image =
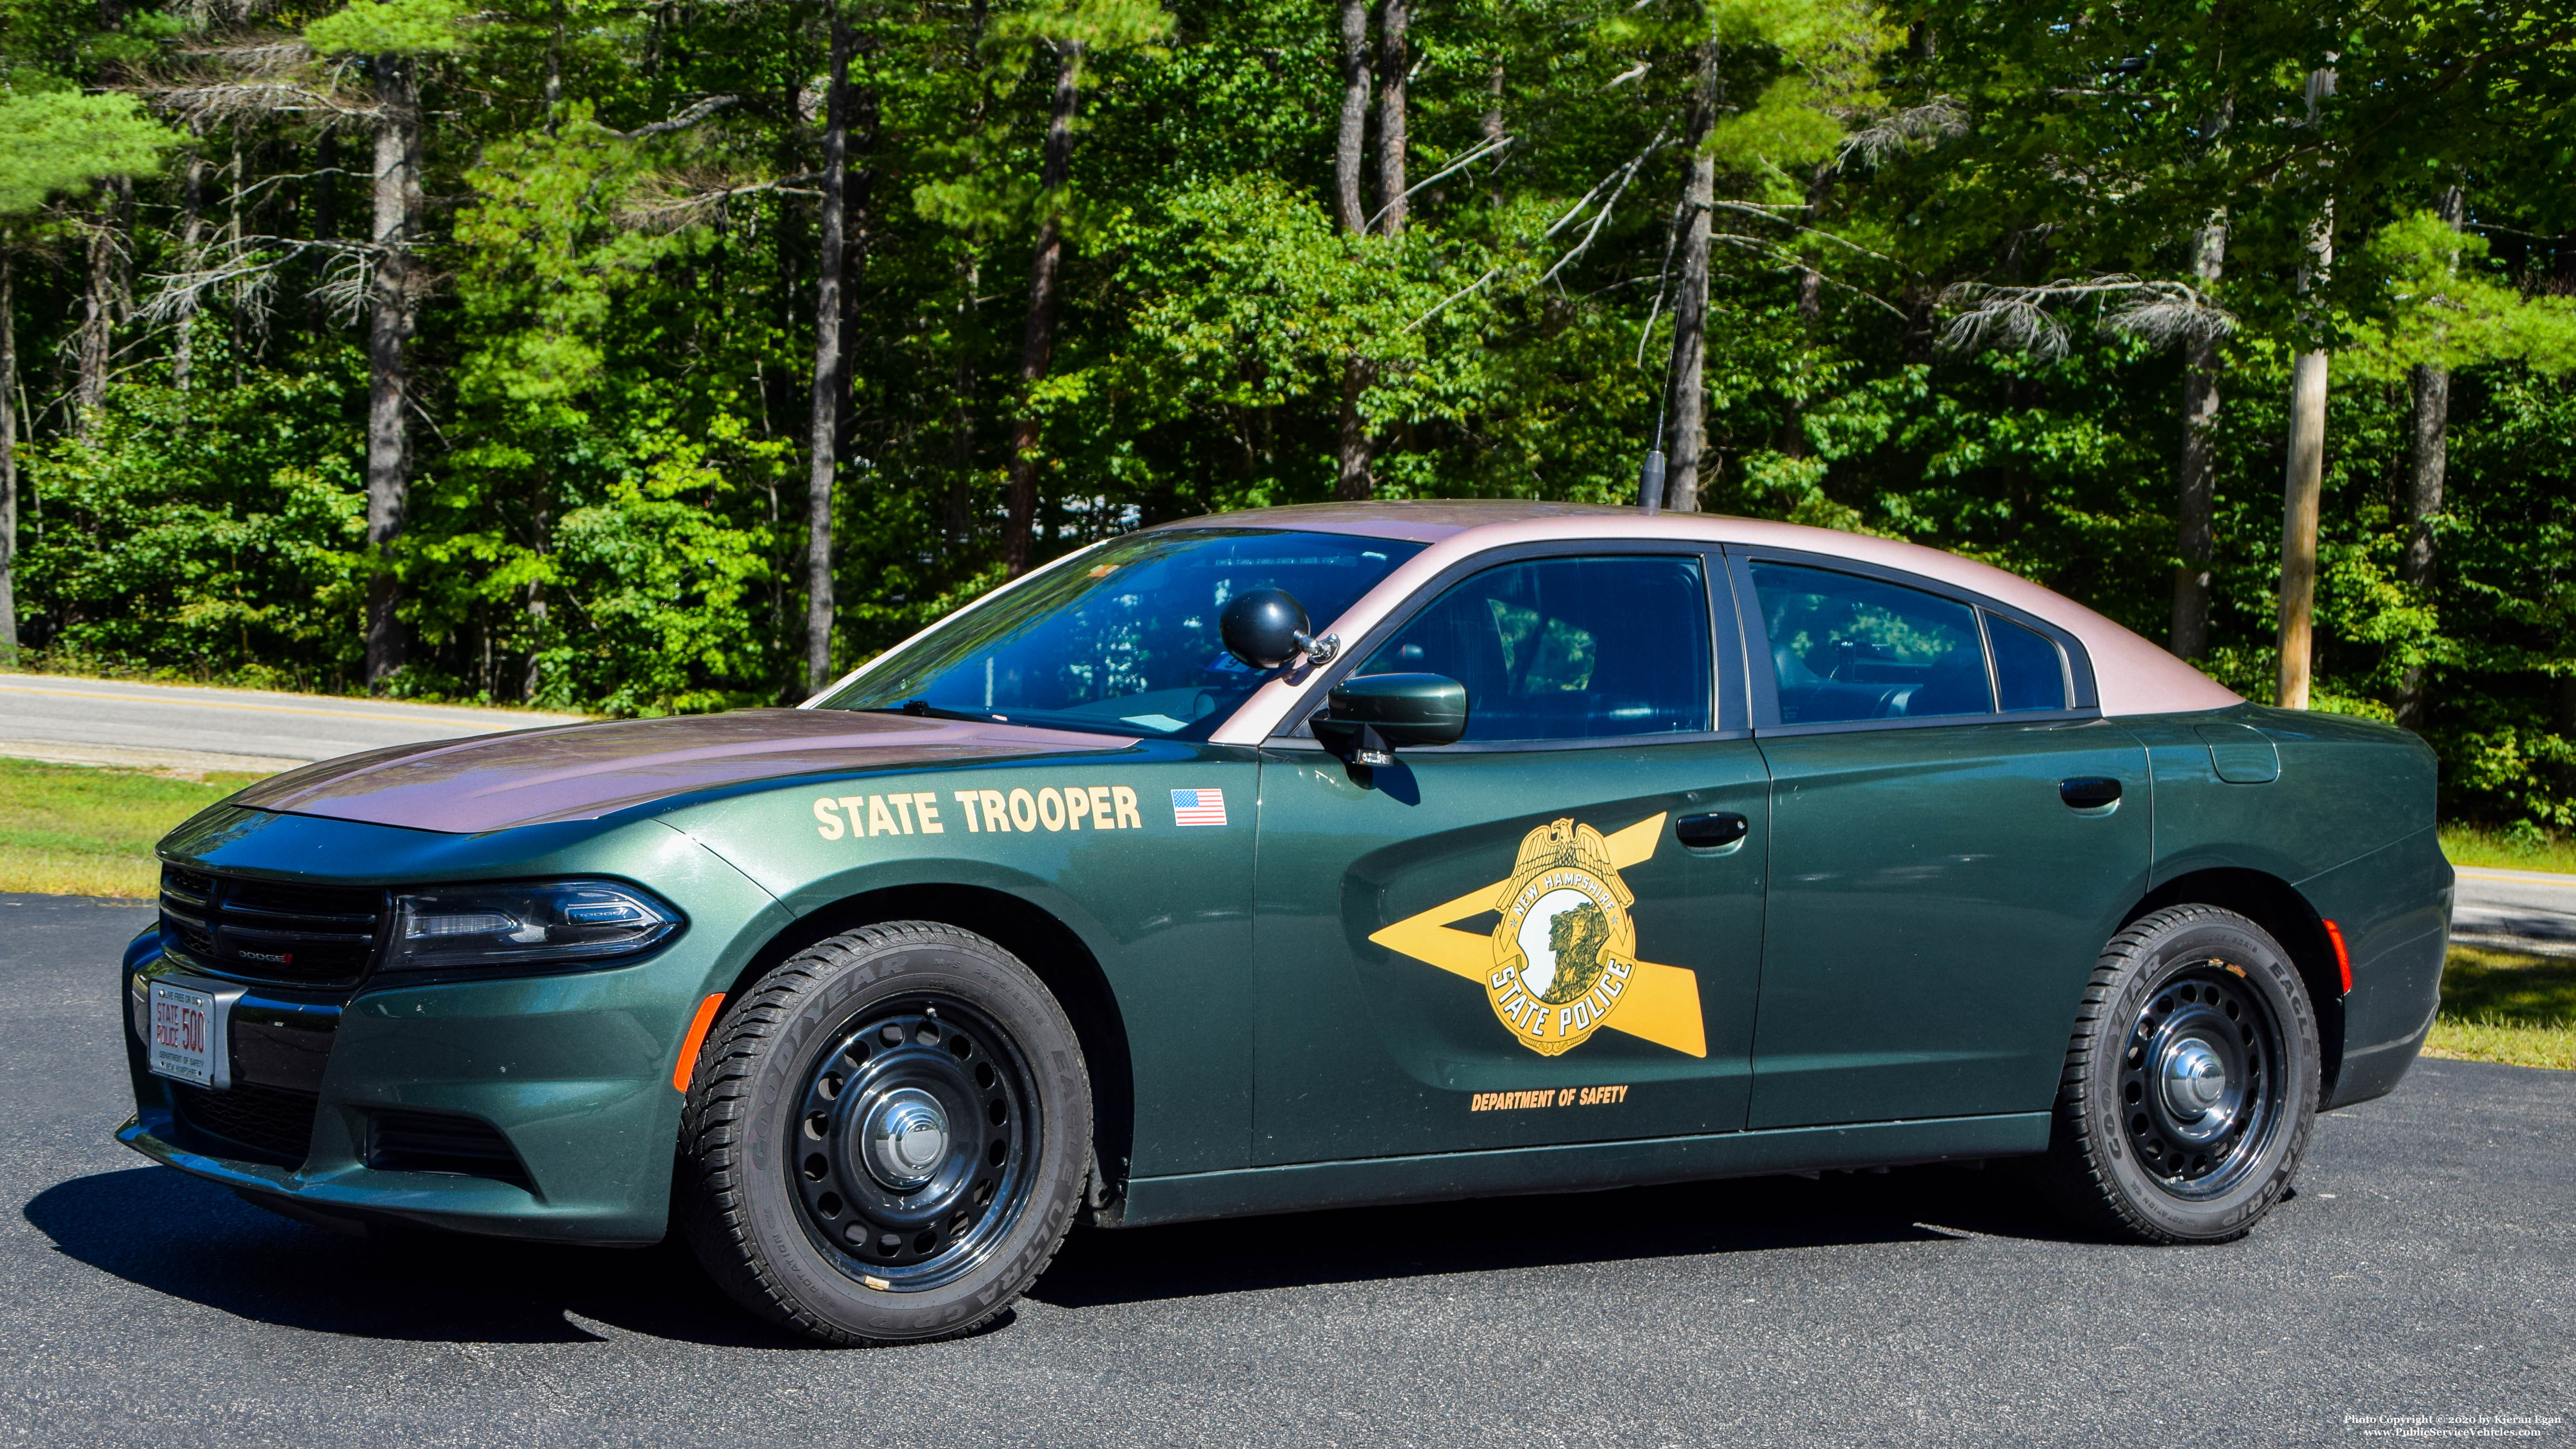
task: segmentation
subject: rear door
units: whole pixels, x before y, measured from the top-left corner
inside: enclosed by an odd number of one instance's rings
[[[1621,552],[1595,547],[1482,558],[1425,589],[1423,606],[1353,646],[1354,673],[1434,672],[1469,688],[1469,737],[1452,747],[1400,750],[1396,766],[1358,770],[1323,752],[1301,725],[1265,749],[1256,884],[1256,1163],[1290,1163],[1738,1129],[1743,1122],[1761,929],[1766,775],[1749,733],[1729,582],[1714,550]]]
[[[1760,743],[1772,777],[1771,873],[1749,1125],[1773,1127],[2043,1110],[2051,1102],[2079,1000],[2098,953],[2144,885],[2150,858],[2148,777],[2142,748],[2095,710],[2089,666],[2075,640],[2037,620],[1926,580],[1829,559],[1746,551],[1732,562],[1745,615]]]

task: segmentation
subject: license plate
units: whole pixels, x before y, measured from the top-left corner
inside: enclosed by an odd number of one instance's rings
[[[150,987],[148,1069],[155,1074],[202,1087],[214,1086],[216,1061],[216,998],[211,994],[154,981]]]

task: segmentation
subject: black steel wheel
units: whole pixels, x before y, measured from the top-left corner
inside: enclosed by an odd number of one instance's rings
[[[881,1280],[899,1292],[937,1286],[970,1272],[1019,1214],[1032,1182],[1028,1154],[1039,1113],[1037,1085],[1016,1043],[991,1018],[955,995],[926,995],[877,1003],[813,1054],[794,1119],[783,1126],[781,1161],[789,1164],[806,1231],[852,1278]]]
[[[2114,937],[2098,963],[2069,1050],[2045,1172],[2063,1202],[2098,1224],[2127,1236],[2163,1243],[2224,1241],[2242,1235],[2280,1199],[2300,1162],[2318,1098],[2320,1055],[2312,1006],[2288,953],[2261,927],[2237,913],[2194,904],[2153,912]]]
[[[1092,1117],[1087,1074],[1077,1038],[1059,1005],[1025,965],[992,941],[941,923],[903,922],[862,928],[811,946],[766,975],[727,1010],[701,1052],[683,1119],[683,1221],[701,1260],[733,1296],[767,1318],[839,1344],[914,1341],[966,1332],[1005,1310],[1049,1264],[1079,1205],[1089,1159]]]
[[[2142,1167],[2173,1197],[2201,1201],[2225,1195],[2263,1158],[2265,1145],[2284,1123],[2280,1070],[2285,1051],[2280,1023],[2263,994],[2251,988],[2242,968],[2215,959],[2165,978],[2133,1023],[2119,1065],[2127,1138]]]

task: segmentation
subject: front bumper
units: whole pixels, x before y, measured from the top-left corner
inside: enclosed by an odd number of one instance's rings
[[[269,992],[294,999],[302,1035],[320,1046],[302,1059],[274,1049],[277,1013],[235,1009],[226,1034],[235,1086],[230,1097],[180,1087],[150,1073],[131,1012],[126,1037],[136,1110],[116,1138],[155,1161],[224,1185],[292,1216],[348,1221],[386,1219],[505,1237],[598,1244],[646,1244],[666,1236],[681,1096],[670,1082],[697,1003],[728,988],[783,915],[768,894],[686,837],[650,821],[605,830],[574,846],[552,840],[537,859],[509,848],[511,831],[480,839],[485,849],[458,860],[453,837],[431,837],[446,858],[435,875],[404,870],[423,833],[271,815],[266,844],[310,859],[311,836],[365,832],[379,839],[334,842],[333,858],[359,861],[386,879],[503,879],[598,873],[641,881],[682,909],[691,927],[652,956],[626,966],[542,976],[383,987],[364,981],[351,995]],[[493,1170],[411,1170],[384,1149],[388,1122],[447,1124],[504,1144]],[[208,1123],[281,1102],[312,1109],[309,1145],[263,1153],[208,1130]],[[123,985],[130,1001],[151,976],[177,973],[150,932],[127,950]],[[189,866],[235,872],[270,866],[238,839]]]

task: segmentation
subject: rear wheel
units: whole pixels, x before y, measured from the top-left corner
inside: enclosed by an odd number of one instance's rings
[[[727,1012],[701,1053],[683,1122],[686,1222],[693,1247],[719,1283],[757,1313],[822,1339],[846,1343],[909,1341],[963,1333],[1001,1312],[1036,1279],[1061,1243],[1080,1200],[1092,1126],[1086,1067],[1072,1028],[1050,993],[1021,962],[990,940],[940,923],[908,922],[862,928],[812,946],[766,975]]]
[[[2281,1198],[2301,1160],[2318,1101],[2320,1054],[2313,1008],[2287,952],[2259,925],[2234,912],[2196,905],[2157,910],[2112,939],[2096,967],[2066,1060],[2045,1172],[2058,1197],[2077,1214],[2124,1236],[2157,1243],[2225,1241],[2242,1235]]]

